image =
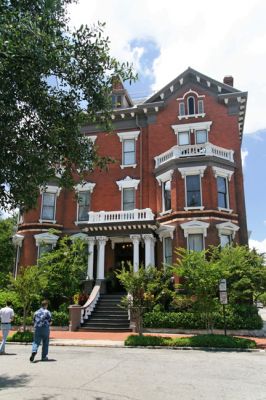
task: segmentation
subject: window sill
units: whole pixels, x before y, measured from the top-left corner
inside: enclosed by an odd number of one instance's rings
[[[203,206],[199,206],[197,207],[184,207],[184,210],[187,211],[200,210],[200,211],[204,210],[204,207]]]
[[[42,223],[47,223],[56,224],[56,220],[51,220],[39,219],[39,222]]]
[[[218,210],[224,212],[230,213],[230,215],[233,211],[234,210],[226,208],[218,207]]]
[[[120,165],[121,170],[122,169],[127,168],[136,168],[137,164],[129,164],[127,165]]]
[[[188,115],[178,116],[178,118],[179,120],[193,118],[197,118],[201,117],[201,118],[205,117],[206,113],[203,113],[199,114],[194,114]]]
[[[163,216],[171,213],[172,211],[172,209],[164,211],[158,214],[161,216]]]
[[[88,224],[88,220],[84,221],[74,221],[74,223],[76,226],[82,224]]]

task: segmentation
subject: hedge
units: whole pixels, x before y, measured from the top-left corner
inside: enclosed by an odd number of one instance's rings
[[[34,336],[33,332],[29,331],[21,332],[23,331],[18,331],[13,334],[13,335],[8,337],[7,340],[9,342],[24,342],[29,343],[33,342],[33,336]]]
[[[142,336],[132,335],[128,337],[125,341],[125,346],[153,346],[188,347],[196,347],[219,348],[245,348],[252,349],[256,348],[256,342],[252,340],[243,338],[238,338],[229,336],[208,334],[182,338],[174,338],[155,336]]]
[[[181,328],[186,329],[204,329],[206,328],[204,320],[200,314],[191,312],[165,312],[153,311],[144,315],[143,323],[145,328],[172,328],[177,329]],[[261,329],[263,326],[262,318],[258,314],[256,307],[252,306],[227,306],[226,313],[226,325],[228,329]],[[223,329],[224,325],[223,316],[222,312],[215,312],[213,315],[213,327],[217,329]]]

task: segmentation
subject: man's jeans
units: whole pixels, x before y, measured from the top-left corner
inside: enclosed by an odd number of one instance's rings
[[[34,340],[32,344],[32,353],[37,353],[38,348],[41,342],[42,342],[42,359],[46,358],[48,354],[49,340],[50,329],[48,325],[47,327],[36,327],[35,329]]]
[[[11,324],[9,323],[7,324],[3,324],[2,322],[1,326],[2,334],[2,341],[0,347],[0,353],[4,353],[5,352],[5,348],[6,340],[8,336],[9,331],[11,330]]]

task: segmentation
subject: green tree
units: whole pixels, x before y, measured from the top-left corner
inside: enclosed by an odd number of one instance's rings
[[[194,305],[196,310],[201,314],[205,321],[206,329],[212,330],[213,326],[213,315],[218,305],[218,283],[221,278],[223,278],[223,269],[216,263],[209,260],[209,250],[204,250],[200,252],[190,251],[182,248],[178,248],[176,253],[177,255],[176,274],[182,278],[182,282],[180,285],[189,296],[195,296],[195,301]]]
[[[63,303],[71,304],[74,295],[79,292],[83,281],[85,280],[87,267],[87,247],[85,242],[79,239],[72,241],[66,236],[61,238],[58,244],[54,250],[48,253],[43,254],[38,263],[38,267],[42,272],[46,279],[46,285],[42,295],[50,300],[54,308],[56,308]]]
[[[61,173],[60,183],[67,187],[73,184],[73,172],[83,180],[85,171],[90,171],[97,166],[103,167],[111,159],[98,157],[94,147],[88,144],[80,128],[86,122],[100,124],[106,129],[110,129],[110,113],[111,107],[110,94],[113,81],[119,76],[122,80],[134,79],[131,68],[127,63],[120,64],[110,55],[108,38],[103,37],[104,24],[99,23],[91,28],[85,25],[80,26],[77,30],[69,30],[66,7],[76,0],[0,0],[0,132],[1,146],[0,169],[0,206],[4,208],[19,206],[23,208],[30,208],[35,205],[38,194],[37,186],[45,184],[57,173]]]
[[[15,251],[14,246],[12,242],[12,236],[13,236],[16,223],[16,217],[11,217],[6,219],[0,219],[0,289],[5,288],[9,282],[9,273],[13,273],[15,258]]]
[[[255,249],[251,250],[246,246],[227,246],[218,251],[213,249],[212,257],[212,261],[216,263],[218,268],[223,271],[224,276],[227,280],[229,298],[231,303],[252,303],[258,299],[260,295],[266,291],[266,265],[264,261],[264,256],[259,254]]]
[[[25,333],[26,327],[26,319],[29,314],[31,307],[33,302],[40,299],[41,293],[43,288],[45,284],[45,279],[39,268],[36,266],[24,266],[20,268],[20,272],[16,279],[11,275],[10,277],[11,283],[11,288],[17,295],[23,307],[23,330]]]
[[[172,272],[171,268],[164,271],[151,267],[146,268],[140,267],[138,271],[134,272],[131,264],[127,269],[124,265],[121,270],[115,274],[126,290],[128,295],[123,298],[122,305],[130,310],[132,316],[136,323],[136,330],[141,336],[143,333],[143,317],[145,312],[149,311],[156,302],[165,305],[166,301],[168,302],[170,295],[168,291],[169,290],[170,278],[172,276]]]

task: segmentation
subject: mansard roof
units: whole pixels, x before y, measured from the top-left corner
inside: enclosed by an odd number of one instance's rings
[[[204,89],[209,91],[217,95],[218,101],[227,105],[235,103],[237,107],[236,106],[234,114],[238,114],[239,118],[239,128],[240,136],[242,136],[244,124],[246,106],[247,98],[247,92],[243,92],[229,85],[215,80],[189,67],[189,68],[182,73],[169,83],[157,92],[147,99],[145,100],[144,105],[148,105],[162,101],[167,101],[168,98],[172,97],[174,93],[180,90],[185,85],[190,84],[196,84]]]

